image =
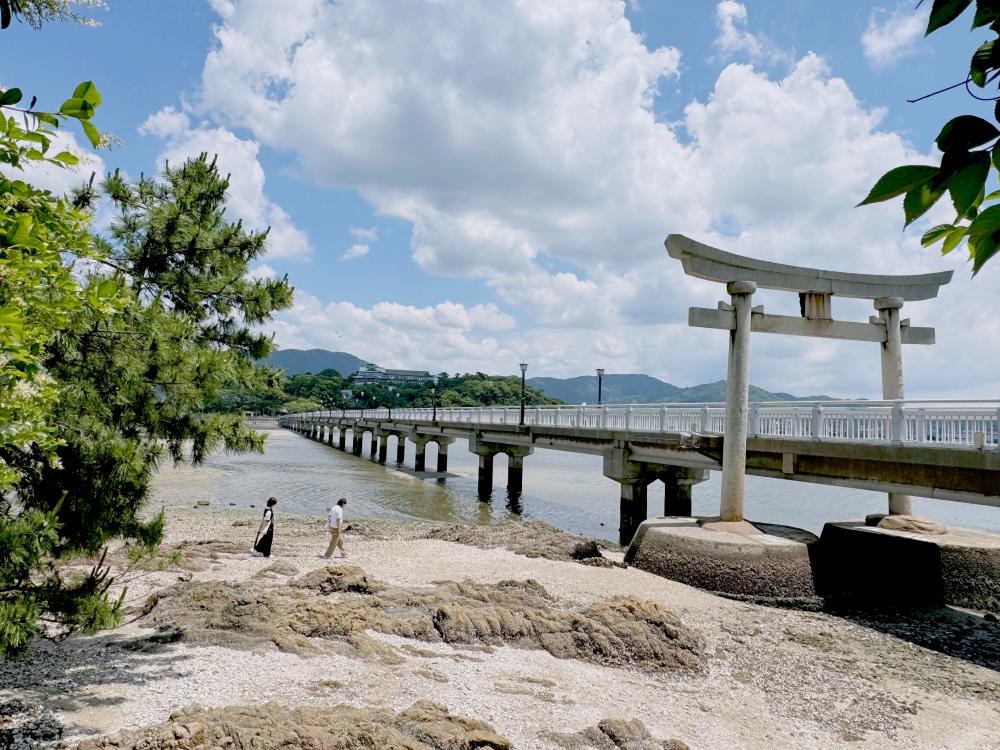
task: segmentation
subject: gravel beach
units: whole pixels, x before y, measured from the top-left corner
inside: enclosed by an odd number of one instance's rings
[[[128,575],[129,621],[117,631],[36,644],[22,660],[0,663],[0,747],[41,747],[58,728],[63,746],[113,747],[99,736],[128,731],[144,735],[121,735],[119,747],[212,747],[217,740],[192,738],[192,726],[206,737],[250,708],[270,701],[274,715],[339,707],[322,732],[341,725],[387,727],[427,743],[399,747],[490,747],[547,748],[969,748],[1000,747],[1000,625],[975,613],[879,614],[805,612],[732,601],[620,565],[621,553],[604,548],[601,559],[572,559],[578,539],[543,525],[482,527],[355,520],[347,535],[348,560],[321,560],[327,539],[323,520],[278,515],[274,552],[269,560],[249,555],[257,514],[213,507],[167,507],[167,535],[158,561]],[[427,741],[421,721],[480,734],[440,740]],[[325,627],[332,613],[349,624]]]

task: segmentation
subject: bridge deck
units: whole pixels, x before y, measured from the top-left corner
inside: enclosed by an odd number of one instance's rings
[[[764,403],[752,405],[752,427],[747,446],[747,474],[943,499],[1000,507],[1000,402],[895,402],[866,402]],[[528,407],[521,427],[519,408],[384,409],[300,414],[281,420],[384,435],[466,438],[513,449],[534,447],[602,455],[613,449],[625,449],[631,460],[652,466],[720,470],[724,438],[723,406],[714,404],[682,405]]]

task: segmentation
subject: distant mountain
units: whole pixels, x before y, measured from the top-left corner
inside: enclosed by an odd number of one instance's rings
[[[650,403],[673,402],[682,389],[647,375],[637,374],[625,374],[621,375],[604,375],[602,385],[602,402],[607,403]],[[569,403],[580,403],[597,404],[598,381],[596,376],[579,376],[566,379],[543,377],[535,377],[527,380],[527,384],[541,390],[547,395]]]
[[[366,361],[346,352],[333,352],[323,349],[300,350],[296,349],[285,349],[277,351],[263,361],[267,364],[276,368],[284,369],[289,376],[306,373],[317,374],[327,369],[336,370],[342,377],[347,378],[356,372],[361,365],[366,364]]]
[[[725,380],[683,388],[646,375],[630,374],[625,375],[609,374],[603,377],[602,390],[602,402],[610,404],[647,403],[697,403],[725,401]],[[528,379],[528,384],[541,390],[548,395],[570,403],[597,403],[597,376],[579,376],[566,379],[539,377]],[[773,393],[759,387],[750,385],[750,401],[830,400],[827,396],[798,397],[783,392]]]

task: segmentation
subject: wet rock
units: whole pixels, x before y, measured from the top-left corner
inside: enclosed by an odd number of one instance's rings
[[[269,578],[282,577],[288,577],[298,574],[298,568],[290,563],[285,561],[277,561],[259,571],[255,577]]]
[[[291,708],[271,703],[255,706],[241,706],[207,710],[199,708],[186,709],[172,714],[171,721],[134,731],[124,731],[117,738],[104,737],[80,742],[74,750],[103,750],[108,747],[123,750],[194,750],[198,748],[232,747],[274,750],[293,747],[314,749],[367,750],[374,748],[398,748],[408,750],[509,750],[512,744],[484,722],[453,715],[444,708],[429,701],[419,701],[400,713],[382,709],[364,710],[348,706]]]
[[[565,750],[690,750],[686,743],[678,739],[656,740],[640,720],[604,719],[595,726],[576,733],[562,733],[550,732],[541,736]]]
[[[369,579],[361,568],[355,565],[333,565],[320,568],[291,581],[290,585],[297,588],[313,590],[325,595],[333,593],[349,592],[363,594],[373,594],[386,588],[384,584],[373,579]]]
[[[929,519],[908,515],[886,515],[877,523],[877,527],[882,529],[932,535],[938,535],[945,534],[947,530],[943,524]]]
[[[601,550],[595,540],[582,542],[574,546],[570,554],[571,557],[576,560],[583,560],[601,557]]]

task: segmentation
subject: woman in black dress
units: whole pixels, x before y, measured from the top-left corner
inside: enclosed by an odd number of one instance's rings
[[[277,498],[271,496],[266,503],[267,507],[264,511],[262,520],[256,536],[253,548],[253,552],[255,556],[270,557],[274,533],[274,527],[273,508],[277,502]]]

